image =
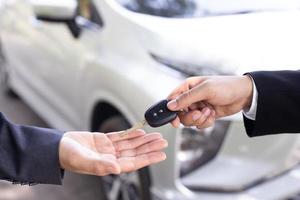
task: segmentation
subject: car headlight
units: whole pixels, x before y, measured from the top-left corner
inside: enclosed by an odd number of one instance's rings
[[[169,59],[165,58],[163,58],[154,54],[150,54],[151,56],[155,61],[181,73],[186,76],[190,76],[205,75],[205,76],[212,75],[228,75],[233,74],[229,72],[225,72],[215,68],[206,66],[198,66],[193,64],[177,62],[178,61],[173,61]]]
[[[183,176],[189,173],[203,165],[213,159],[217,154],[222,144],[231,121],[225,121],[221,120],[216,122],[213,127],[201,130],[194,128],[183,128],[181,133],[180,150],[178,154],[177,153],[177,158],[180,164],[180,175]]]

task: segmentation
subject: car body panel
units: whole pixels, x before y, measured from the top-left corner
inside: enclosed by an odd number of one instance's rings
[[[30,106],[53,127],[64,130],[90,130],[93,110],[98,103],[106,102],[115,107],[132,124],[143,118],[144,111],[155,102],[165,98],[172,89],[183,81],[186,77],[151,58],[151,53],[172,59],[202,66],[219,68],[235,74],[241,74],[249,70],[264,69],[295,69],[300,64],[300,60],[296,53],[300,50],[299,29],[294,27],[300,16],[299,12],[282,12],[251,14],[242,16],[223,16],[194,19],[169,19],[138,14],[128,11],[112,0],[94,1],[104,20],[104,27],[91,28],[85,27],[79,38],[74,38],[64,24],[36,20],[27,0],[10,1],[4,12],[5,18],[1,18],[0,34],[9,62],[12,77],[11,85]],[[241,113],[227,119],[233,120],[221,149],[216,158],[185,177],[180,177],[177,155],[181,138],[181,129],[174,129],[169,125],[156,129],[146,127],[146,131],[160,131],[170,144],[166,151],[168,160],[150,168],[153,185],[151,189],[154,195],[161,199],[244,199],[270,199],[289,196],[300,191],[298,169],[293,167],[299,163],[299,135],[283,135],[254,138],[248,138],[243,127]],[[288,189],[282,188],[282,184],[292,184]],[[269,190],[275,190],[273,194],[265,194]],[[223,189],[224,193],[213,191]],[[189,189],[188,185],[199,189]],[[252,40],[258,41],[259,47]],[[288,169],[292,172],[285,173]]]

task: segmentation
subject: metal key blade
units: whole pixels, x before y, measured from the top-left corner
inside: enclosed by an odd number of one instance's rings
[[[135,124],[129,129],[125,130],[125,131],[120,133],[120,136],[123,137],[127,135],[131,132],[135,131],[135,130],[143,128],[146,124],[147,126],[147,121],[145,120],[141,120],[143,121],[140,121]]]

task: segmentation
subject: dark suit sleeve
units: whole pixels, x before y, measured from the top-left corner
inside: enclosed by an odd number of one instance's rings
[[[250,137],[257,136],[267,135],[271,134],[288,133],[300,133],[300,71],[260,71],[256,72],[246,73],[252,77],[255,83],[258,93],[256,120],[254,121],[247,119],[244,115],[244,122],[247,133]]]
[[[61,184],[62,170],[60,170],[58,153],[59,143],[63,134],[56,130],[25,126],[16,125],[8,121],[2,113],[0,113],[0,179],[8,180],[19,183],[26,184],[42,183],[47,184]]]

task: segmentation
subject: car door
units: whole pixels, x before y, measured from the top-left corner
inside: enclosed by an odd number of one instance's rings
[[[60,23],[52,22],[41,22],[40,26],[38,30],[44,37],[47,43],[51,43],[51,47],[45,46],[45,50],[49,53],[45,57],[49,56],[52,58],[45,58],[48,60],[44,65],[41,75],[48,91],[55,96],[52,106],[59,105],[59,116],[64,116],[74,128],[80,128],[80,113],[82,93],[82,84],[80,81],[80,69],[83,65],[84,59],[87,52],[86,46],[81,39],[81,35],[88,31],[100,31],[102,24],[103,26],[102,20],[92,1],[86,0],[79,0],[78,15],[75,22],[72,26]],[[73,28],[79,32],[75,34],[71,30]],[[50,95],[48,98],[52,98]]]
[[[79,118],[80,98],[77,96],[80,95],[79,70],[81,57],[84,53],[84,45],[81,43],[80,38],[71,34],[70,27],[63,23],[53,22],[38,20],[33,12],[30,2],[26,0],[8,0],[10,3],[7,12],[8,19],[4,20],[5,28],[3,41],[6,41],[7,53],[12,64],[17,72],[24,81],[37,95],[40,102],[43,102],[43,108],[38,109],[44,109],[48,112],[52,112],[52,117],[58,117],[66,121],[62,124],[68,124],[65,128],[72,127],[76,128],[78,124]],[[88,28],[90,27],[95,28],[94,23],[103,24],[99,16],[88,1],[82,0],[86,3],[83,5],[84,11],[78,11],[82,16],[81,22]]]
[[[2,27],[1,36],[4,43],[5,50],[9,60],[10,66],[12,66],[14,72],[18,77],[30,90],[27,94],[34,92],[34,102],[28,102],[33,104],[40,103],[40,110],[44,110],[53,114],[58,114],[66,120],[68,124],[73,124],[76,120],[75,108],[76,100],[73,96],[74,88],[76,88],[74,78],[76,71],[78,55],[79,50],[77,40],[71,35],[67,26],[62,23],[57,23],[45,22],[37,19],[33,12],[30,1],[26,0],[7,0],[5,17],[2,21]],[[58,93],[63,90],[65,91],[63,96]]]
[[[30,28],[35,23],[27,0],[4,0],[3,7],[0,20],[1,24],[0,38],[2,43],[5,50],[6,56],[8,57],[10,65],[14,71],[21,72],[25,76],[32,73],[32,79],[35,79],[37,71],[36,65],[32,65],[35,59],[28,59],[34,54],[33,50],[36,42],[38,41],[36,35]],[[29,68],[27,67],[32,66]],[[32,39],[35,38],[35,40]]]

